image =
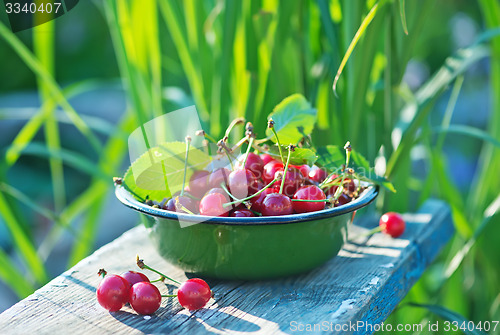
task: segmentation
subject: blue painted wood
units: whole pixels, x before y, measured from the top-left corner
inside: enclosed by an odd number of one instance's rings
[[[146,229],[142,227],[135,228],[101,249],[33,294],[0,315],[0,328],[2,333],[57,333],[70,331],[74,333],[107,333],[232,334],[250,332],[260,334],[334,333],[343,334],[364,334],[376,329],[377,325],[384,321],[426,269],[453,234],[453,226],[449,209],[442,201],[430,200],[416,213],[405,215],[407,229],[400,238],[394,239],[381,233],[368,237],[356,237],[377,225],[377,218],[363,218],[349,228],[350,239],[336,257],[323,266],[307,274],[276,280],[254,282],[208,281],[216,296],[204,309],[191,313],[181,307],[174,298],[165,300],[159,310],[150,317],[139,316],[126,306],[120,312],[108,313],[97,305],[95,298],[95,290],[100,280],[95,273],[102,266],[112,273],[120,273],[135,268],[135,257],[137,253],[148,262],[179,281],[186,280],[186,274],[160,257],[148,241]],[[176,291],[174,286],[161,284],[157,286],[163,294],[171,294]]]

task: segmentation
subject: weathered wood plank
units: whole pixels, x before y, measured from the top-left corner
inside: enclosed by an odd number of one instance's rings
[[[453,225],[448,207],[440,201],[427,201],[418,213],[406,216],[407,230],[401,238],[395,239],[380,233],[367,238],[351,238],[336,257],[323,266],[309,273],[279,280],[252,282],[220,281],[208,281],[215,294],[215,300],[211,300],[207,308],[191,313],[181,307],[174,298],[164,301],[160,310],[150,317],[137,316],[128,306],[119,312],[109,313],[98,306],[95,297],[95,291],[100,279],[95,273],[103,266],[111,273],[119,273],[135,268],[136,254],[181,282],[187,278],[185,273],[162,259],[149,242],[144,227],[134,228],[113,242],[102,248],[27,298],[0,315],[0,328],[3,333],[22,334],[26,333],[49,334],[67,332],[74,334],[109,333],[229,334],[252,332],[264,334],[302,333],[299,328],[317,324],[310,333],[330,332],[344,325],[344,330],[336,333],[349,334],[366,334],[366,328],[346,329],[346,325],[360,321],[373,325],[380,323],[387,317],[434,258],[453,233]],[[360,226],[373,227],[377,224],[376,219],[364,219],[349,228],[349,236],[356,236],[367,230]],[[174,292],[175,286],[159,284],[160,290],[165,294]]]

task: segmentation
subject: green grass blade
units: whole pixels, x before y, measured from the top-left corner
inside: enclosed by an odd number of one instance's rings
[[[11,166],[16,163],[23,148],[29,144],[55,107],[55,103],[51,98],[43,103],[41,107],[36,113],[26,114],[19,109],[0,109],[0,119],[29,119],[15,137],[6,153],[5,158],[7,165]],[[65,97],[69,99],[85,92],[96,90],[109,86],[110,82],[106,81],[86,80],[65,87],[62,91]],[[108,135],[111,133],[112,125],[104,120],[89,116],[82,116],[82,119],[90,128]],[[66,119],[54,114],[58,121],[73,124],[66,114]]]
[[[427,20],[430,14],[435,7],[437,3],[433,0],[422,0],[414,3],[413,11],[409,11],[412,15],[414,19],[409,29],[411,32],[403,41],[401,50],[401,54],[400,58],[401,64],[407,64],[407,63],[413,55],[415,51],[415,48],[424,29],[428,24]],[[402,76],[405,73],[401,73]]]
[[[355,91],[358,98],[353,99],[352,106],[351,116],[349,121],[350,125],[349,130],[349,139],[355,143],[361,143],[359,132],[364,128],[362,124],[365,120],[366,112],[370,107],[367,104],[367,98],[371,82],[370,78],[374,67],[376,64],[377,53],[380,39],[380,35],[384,27],[385,15],[377,15],[373,20],[371,24],[371,28],[365,31],[365,37],[359,51],[361,61],[355,71],[356,84]],[[371,148],[372,152],[378,150],[378,148]],[[392,94],[392,90],[388,90],[388,94]],[[367,142],[373,145],[377,142]],[[370,141],[367,137],[365,141]],[[385,68],[389,67],[388,63]],[[368,128],[374,128],[372,126]]]
[[[22,155],[30,155],[45,158],[56,158],[62,160],[66,164],[89,175],[101,179],[108,180],[113,177],[107,174],[100,168],[86,157],[78,153],[64,149],[57,150],[48,148],[48,147],[41,143],[33,142],[22,150]]]
[[[275,44],[280,41],[277,38],[279,21],[284,13],[280,13],[278,3],[270,1],[264,4],[266,12],[261,12],[256,15],[255,21],[259,28],[259,39],[257,47],[258,70],[257,77],[258,76],[254,108],[254,122],[263,118],[263,114],[266,115],[270,110],[266,110],[265,102],[269,89],[269,80],[270,72],[272,67],[273,53],[276,47]]]
[[[25,298],[35,290],[35,287],[26,279],[24,274],[19,271],[16,264],[11,260],[4,250],[0,248],[0,278],[16,293],[19,298]]]
[[[469,253],[475,244],[477,240],[489,225],[493,217],[500,212],[500,195],[493,200],[486,209],[483,214],[482,220],[479,225],[474,232],[473,236],[469,239],[455,255],[446,268],[444,275],[443,282],[452,276],[456,271],[462,263],[465,258]]]
[[[0,192],[0,213],[12,237],[15,248],[20,254],[36,280],[40,284],[45,284],[48,280],[48,276],[43,263],[37,254],[33,243],[24,231],[18,222],[11,209],[9,204],[6,199],[3,192]]]
[[[489,73],[490,79],[490,95],[491,99],[490,116],[488,123],[488,131],[490,135],[497,140],[500,140],[500,95],[497,93],[500,92],[500,37],[498,33],[500,25],[500,3],[495,0],[480,0],[478,3],[486,24],[490,29],[481,35],[480,40],[487,41],[491,40],[491,46],[490,69]],[[481,150],[479,161],[482,162],[479,167],[480,172],[471,184],[472,186],[469,194],[468,203],[472,205],[471,217],[478,217],[484,206],[490,199],[498,194],[498,187],[490,181],[497,179],[500,168],[500,156],[495,152],[495,148],[490,144],[486,143]]]
[[[96,116],[83,115],[82,118],[89,127],[97,133],[108,136],[119,136],[126,141],[129,135],[116,128],[116,125],[103,118]],[[20,132],[28,125],[32,125],[31,121],[40,117],[40,109],[34,108],[9,108],[5,109],[0,109],[0,120],[8,120],[27,121]],[[29,144],[36,133],[36,130],[33,135],[29,134],[25,136],[19,136],[20,141],[12,141],[5,155],[14,159],[13,161],[9,161],[5,160],[9,167],[15,164],[21,153],[23,148]],[[65,114],[59,112],[54,115],[59,124],[72,125],[72,123]],[[43,118],[39,124],[34,128],[42,126]]]
[[[37,252],[40,256],[43,259],[47,258],[60,239],[64,231],[67,230],[76,238],[81,240],[80,243],[84,244],[92,245],[93,240],[82,236],[70,225],[73,220],[86,211],[97,201],[103,191],[101,183],[93,182],[87,189],[68,205],[66,207],[59,215],[59,219],[56,223],[46,235],[40,244]]]
[[[433,129],[435,133],[442,134],[448,134],[450,133],[463,135],[471,137],[482,140],[491,144],[500,149],[500,140],[498,140],[493,137],[487,132],[481,129],[470,126],[464,125],[451,125],[447,127],[436,127]]]
[[[354,49],[362,35],[364,34],[368,26],[371,22],[375,16],[379,7],[378,1],[371,9],[367,15],[362,22],[358,30],[350,43],[348,48],[341,62],[336,74],[333,84],[332,89],[336,95],[336,89],[337,83],[344,68]]]
[[[23,205],[32,209],[41,215],[48,219],[53,221],[57,220],[57,214],[49,209],[42,207],[37,204],[29,197],[14,187],[10,185],[0,181],[0,190],[21,202]]]
[[[38,58],[41,66],[45,69],[50,76],[54,78],[54,21],[49,21],[41,27],[39,26],[33,28],[33,41],[35,54]],[[64,171],[61,159],[54,157],[50,157],[49,161],[52,183],[54,202],[54,207],[57,213],[65,206],[66,199],[66,195],[64,179]],[[56,111],[56,107],[53,102],[52,104],[45,104],[43,107],[48,109],[46,118],[44,130],[47,147],[51,150],[59,151],[61,147],[59,132],[59,127],[55,115]],[[43,104],[48,101],[52,101],[51,96],[50,88],[45,81],[38,77],[39,96]]]
[[[239,9],[238,1],[226,0],[223,19],[222,48],[221,52],[220,72],[217,77],[220,81],[220,108],[217,112],[215,109],[211,115],[211,131],[216,134],[220,133],[223,129],[222,125],[230,124],[229,113],[231,107],[230,94],[230,88],[231,80],[230,71],[233,64],[233,51],[236,27],[236,21],[239,15]]]
[[[70,219],[71,215],[75,215],[78,208],[78,204],[88,200],[89,210],[80,230],[80,235],[84,238],[76,240],[68,262],[68,266],[72,266],[89,254],[92,250],[96,237],[98,219],[103,208],[107,193],[112,186],[111,177],[106,180],[102,180],[94,179],[91,184],[92,193],[86,193],[86,198],[81,200],[76,206],[69,206],[65,212],[61,216],[66,219]],[[127,152],[127,143],[116,137],[112,137],[108,141],[102,156],[99,162],[99,168],[108,175],[117,175],[117,172]],[[120,128],[126,132],[131,132],[135,127],[134,118],[130,115],[126,115],[120,123]]]
[[[339,63],[338,58],[338,54],[337,50],[339,45],[338,40],[338,30],[335,26],[330,15],[329,5],[327,0],[316,0],[320,11],[321,21],[325,31],[325,33],[330,45],[333,50],[332,54],[333,60],[333,64],[337,65]]]
[[[410,122],[400,122],[394,131],[402,135],[401,140],[396,145],[396,149],[389,159],[387,165],[386,174],[389,179],[397,169],[398,162],[402,159],[402,156],[408,155],[411,147],[415,140],[415,134],[422,124],[430,111],[430,106],[437,96],[443,92],[452,81],[474,63],[488,55],[488,49],[482,45],[474,45],[472,47],[460,50],[454,56],[450,57],[445,61],[445,65],[439,69],[437,73],[415,94],[416,101],[409,104],[401,111],[402,115],[412,115]]]
[[[444,116],[442,120],[441,127],[445,129],[449,128],[451,121],[454,109],[457,102],[460,91],[464,81],[464,76],[458,76],[453,86],[449,101],[445,110]],[[444,132],[439,135],[439,136],[436,142],[436,150],[441,151],[443,147],[446,133]]]
[[[98,183],[97,190],[98,195],[87,211],[85,219],[79,233],[79,237],[76,239],[68,261],[68,267],[74,266],[79,261],[85,257],[91,252],[96,236],[96,232],[101,212],[104,207],[104,203],[106,199],[106,194],[111,184],[102,181]]]
[[[436,305],[423,304],[411,303],[407,304],[411,306],[420,308],[424,308],[433,313],[453,323],[453,324],[458,323],[457,329],[462,324],[468,325],[469,321],[468,319],[461,315],[444,307]],[[467,327],[462,328],[464,333],[470,335],[485,335],[487,334],[473,327],[473,330],[471,330]]]
[[[44,81],[45,85],[49,88],[52,95],[56,102],[61,106],[78,130],[82,133],[97,152],[101,151],[101,145],[98,139],[83,121],[69,103],[62,92],[58,85],[53,78],[40,63],[37,59],[28,49],[4,24],[0,22],[0,35],[8,43],[31,70],[36,74],[38,79]]]
[[[406,19],[405,6],[405,0],[399,0],[399,5],[401,21],[403,29],[405,34],[408,35],[408,31]]]
[[[204,96],[204,88],[203,81],[199,73],[187,43],[187,34],[184,25],[180,18],[183,17],[180,10],[173,1],[159,1],[160,12],[168,28],[176,47],[181,62],[187,78],[200,116],[204,122],[210,119],[208,104]]]

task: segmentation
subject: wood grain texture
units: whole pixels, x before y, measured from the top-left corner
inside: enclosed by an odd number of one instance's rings
[[[440,201],[428,200],[417,213],[405,215],[407,229],[401,238],[394,239],[381,233],[368,237],[354,238],[378,224],[376,218],[365,218],[356,222],[349,229],[350,239],[337,256],[323,266],[303,275],[277,280],[253,282],[207,280],[216,295],[204,309],[191,313],[180,306],[174,297],[164,300],[159,310],[150,317],[139,316],[126,306],[120,312],[110,313],[102,309],[96,302],[95,291],[100,280],[96,274],[99,268],[104,268],[110,273],[121,273],[131,269],[136,271],[135,258],[137,253],[149,264],[180,281],[187,279],[186,273],[163,260],[149,242],[145,228],[138,226],[102,248],[28,297],[0,315],[0,328],[3,334],[55,334],[62,333],[81,334],[139,334],[143,333],[152,334],[241,334],[245,333],[268,334],[322,333],[363,334],[368,333],[366,327],[335,332],[336,328],[361,321],[373,325],[383,322],[405,295],[453,234],[453,225],[448,207]],[[175,293],[175,285],[157,284],[163,294]],[[155,279],[155,274],[145,272],[150,278]],[[312,331],[304,331],[309,324]]]

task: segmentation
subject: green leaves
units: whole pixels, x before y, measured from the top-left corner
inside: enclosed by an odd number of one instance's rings
[[[341,147],[333,145],[326,145],[328,146],[318,148],[317,152],[318,156],[317,165],[329,170],[339,169],[345,162],[345,158],[344,151]]]
[[[272,118],[275,123],[274,127],[282,144],[296,144],[307,134],[311,134],[317,118],[317,112],[303,96],[299,94],[295,94],[286,98],[275,107],[272,113],[268,115],[268,120]],[[277,141],[271,129],[267,129],[265,134],[275,142]]]
[[[152,148],[137,159],[127,171],[124,177],[124,183],[128,190],[137,197],[144,199],[148,196],[153,199],[161,200],[165,197],[169,197],[176,192],[181,190],[184,174],[184,168],[186,145],[182,142],[169,142],[161,144],[157,147]],[[189,147],[188,166],[186,173],[187,182],[195,170],[204,169],[211,161],[210,156],[202,151],[194,147]]]
[[[312,166],[316,161],[318,157],[314,151],[310,149],[304,148],[295,148],[291,153],[290,160],[290,164],[297,165],[302,165],[306,164]],[[281,158],[277,146],[273,146],[268,153],[276,159],[281,160]],[[288,151],[287,147],[282,146],[282,150],[285,157],[283,158],[286,160],[287,153]]]
[[[392,192],[396,192],[396,190],[391,182],[386,179],[385,177],[377,175],[364,156],[352,149],[351,152],[349,167],[353,169],[356,177],[361,180],[377,184]],[[324,147],[320,147],[317,151],[318,156],[317,165],[331,171],[340,170],[343,165],[345,165],[345,150],[341,147],[332,145],[328,145]]]

